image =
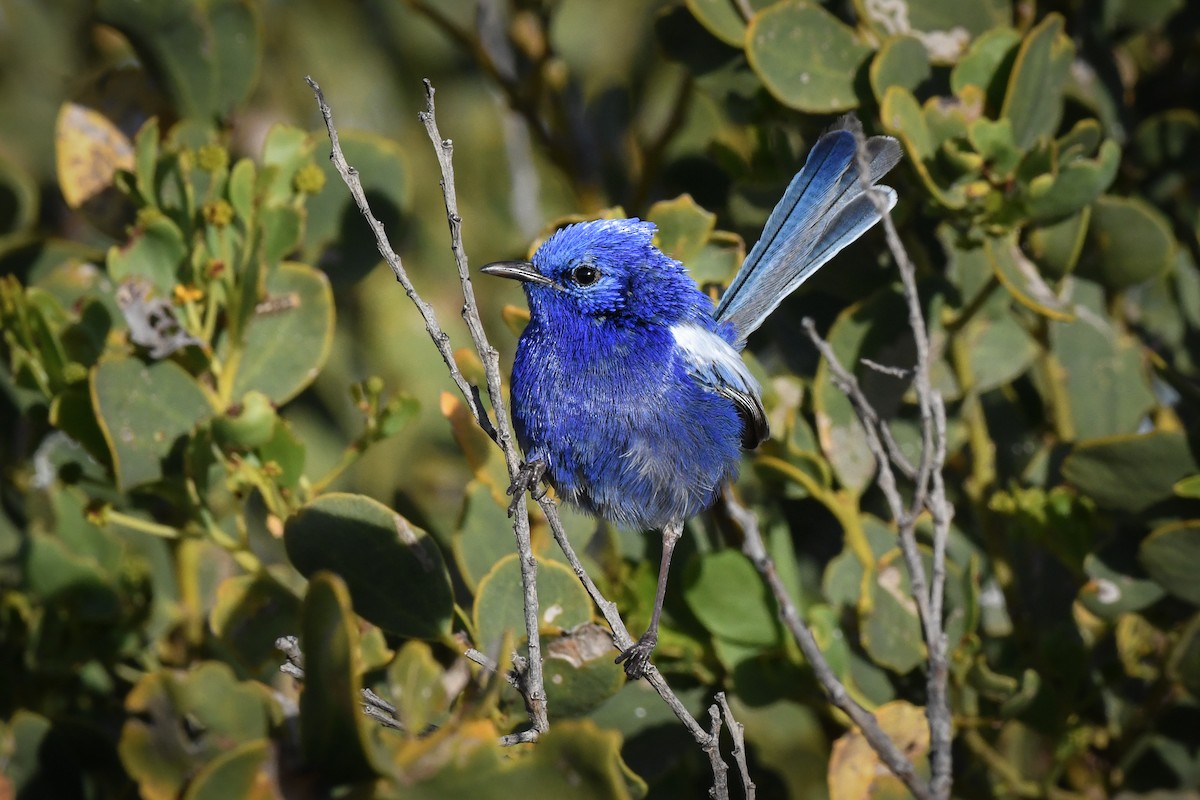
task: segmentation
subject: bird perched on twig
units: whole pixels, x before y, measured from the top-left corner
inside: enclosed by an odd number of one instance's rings
[[[513,426],[527,459],[511,491],[533,490],[546,479],[564,501],[615,524],[641,530],[661,529],[663,546],[655,603],[647,633],[617,658],[632,679],[643,675],[655,645],[672,553],[687,520],[712,505],[723,484],[735,477],[742,448],[753,449],[769,436],[759,387],[739,355],[748,337],[786,297],[828,260],[874,225],[897,198],[892,188],[874,185],[902,158],[899,144],[889,136],[866,139],[859,154],[854,119],[820,137],[767,222],[763,232],[716,307],[683,267],[653,245],[654,224],[634,219],[600,220],[569,225],[541,244],[531,262],[496,262],[483,267],[483,273],[523,281],[531,318],[519,340],[511,378]]]

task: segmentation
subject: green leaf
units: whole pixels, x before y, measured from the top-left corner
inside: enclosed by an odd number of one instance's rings
[[[160,295],[169,297],[178,280],[176,273],[189,251],[181,231],[167,216],[155,216],[137,227],[124,245],[115,245],[109,249],[107,257],[107,270],[112,280],[119,283],[132,276],[143,277],[151,283]]]
[[[716,215],[700,207],[690,196],[685,194],[673,200],[656,202],[647,212],[646,219],[657,224],[656,244],[663,252],[686,265],[690,265],[698,256],[715,228]]]
[[[1200,697],[1200,614],[1196,614],[1182,631],[1168,663],[1168,669],[1172,678],[1182,684],[1191,694],[1193,698]]]
[[[1037,357],[1039,350],[1038,346],[1018,320],[1007,308],[1007,303],[990,303],[986,313],[982,313],[975,317],[963,332],[967,356],[974,379],[973,390],[980,394],[1013,382],[1027,371]]]
[[[589,623],[543,642],[544,674],[550,716],[555,720],[579,717],[589,713],[618,692],[626,682],[623,668],[614,661],[617,654],[611,635],[605,627],[594,623]]]
[[[1194,605],[1200,606],[1200,582],[1196,579],[1200,571],[1200,520],[1188,520],[1165,524],[1157,528],[1142,542],[1139,552],[1139,560],[1148,573],[1171,594]]]
[[[118,751],[124,767],[138,783],[143,797],[176,797],[188,781],[203,765],[213,762],[232,747],[242,743],[263,741],[268,734],[277,712],[266,686],[251,682],[238,682],[228,665],[206,660],[193,670],[185,672],[164,669],[146,674],[126,697],[125,705],[128,715],[121,733]]]
[[[819,5],[805,0],[782,0],[756,15],[751,21],[746,36],[746,53],[750,65],[771,94],[786,106],[809,113],[828,113],[853,109],[859,104],[854,85],[855,75],[871,54],[871,48],[859,42],[853,30]]]
[[[1173,496],[1173,486],[1180,479],[1200,470],[1185,436],[1176,432],[1158,431],[1141,435],[1116,436],[1078,443],[1065,460],[1062,469],[1063,475],[1069,482],[1094,499],[1099,506],[1120,511],[1137,513]]]
[[[781,642],[781,633],[774,601],[750,560],[735,550],[722,550],[700,555],[689,560],[684,575],[684,598],[692,612],[714,636],[744,645],[767,647]]]
[[[913,599],[908,569],[899,549],[893,549],[879,559],[873,566],[866,584],[867,592],[860,597],[858,605],[861,641],[864,649],[874,662],[902,675],[912,671],[925,660],[926,652],[915,600]],[[952,653],[964,638],[974,633],[980,614],[977,585],[978,577],[973,568],[964,569],[949,560],[946,565],[945,605],[946,613],[945,637]],[[920,554],[927,581],[932,572],[932,554],[923,547]]]
[[[335,574],[323,573],[313,577],[304,600],[301,618],[305,676],[305,688],[300,697],[300,738],[306,766],[330,785],[370,780],[378,774],[371,757],[371,745],[365,727],[372,724],[361,712],[361,690],[357,627],[346,586]]]
[[[734,0],[686,0],[686,6],[704,28],[724,43],[741,49],[745,37],[746,23],[736,6]]]
[[[324,188],[306,201],[308,217],[302,254],[308,263],[319,263],[339,286],[348,285],[359,280],[381,261],[373,232],[363,219],[350,197],[340,176],[328,158],[321,157],[316,160],[326,176]],[[389,232],[398,231],[411,203],[412,184],[403,148],[394,140],[372,134],[343,129],[338,134],[347,162],[358,172],[374,214]],[[322,131],[317,136],[324,142],[327,135]]]
[[[95,11],[100,21],[112,25],[129,39],[143,61],[157,66],[155,72],[173,101],[175,109],[182,117],[228,117],[249,95],[257,80],[261,57],[261,28],[257,6],[245,0],[215,0],[168,3],[148,6],[135,0],[100,0]]]
[[[690,273],[701,287],[713,283],[723,286],[727,285],[745,259],[745,244],[741,237],[735,234],[723,231],[714,231],[707,242],[687,265]]]
[[[1014,233],[1003,237],[986,237],[985,242],[985,253],[996,277],[1014,298],[1024,306],[1053,320],[1071,321],[1075,316],[1038,272],[1035,266],[1020,249]]]
[[[219,641],[235,654],[240,665],[253,674],[266,678],[278,671],[279,655],[273,644],[279,637],[292,634],[298,629],[300,603],[298,597],[267,575],[239,575],[225,579],[217,589],[216,602],[209,615],[210,628]]]
[[[258,313],[251,318],[236,375],[232,395],[238,398],[255,389],[268,396],[278,406],[287,402],[314,381],[331,350],[334,324],[334,306],[331,286],[324,273],[306,265],[287,262],[269,274],[267,280],[268,301],[275,299],[287,301],[281,309]]]
[[[307,453],[306,447],[285,419],[277,417],[271,439],[255,450],[263,466],[273,463],[279,471],[272,479],[279,487],[292,488],[297,486],[304,475]]]
[[[164,478],[164,465],[196,423],[212,413],[212,407],[193,377],[174,362],[162,361],[147,365],[136,358],[123,358],[100,363],[90,371],[89,382],[92,404],[110,454],[118,487],[124,490]]]
[[[1179,108],[1165,111],[1148,118],[1139,125],[1130,144],[1131,159],[1142,169],[1153,173],[1174,171],[1195,172],[1197,168],[1193,156],[1200,148],[1200,115],[1191,109]]]
[[[1192,475],[1182,479],[1175,484],[1174,489],[1175,494],[1181,497],[1193,499],[1200,499],[1200,475]]]
[[[735,719],[745,727],[745,737],[755,756],[755,760],[775,773],[787,787],[786,797],[802,800],[814,800],[824,796],[829,743],[819,715],[809,706],[790,699],[778,699],[766,705],[752,704],[739,697],[729,697]]]
[[[272,748],[269,741],[262,740],[246,743],[220,755],[189,783],[182,800],[225,800],[229,798],[268,799],[277,789],[277,778],[270,762]]]
[[[446,696],[445,671],[433,656],[433,652],[429,645],[423,642],[410,640],[403,645],[388,667],[387,681],[391,696],[395,698],[398,717],[410,735],[420,735],[432,724],[439,724],[446,713],[449,701]]]
[[[9,781],[14,797],[23,797],[26,787],[33,785],[44,768],[39,754],[43,751],[43,744],[53,728],[52,722],[44,717],[24,709],[17,709],[10,720],[0,723],[0,751],[4,752],[6,761],[4,771],[0,778],[0,787],[4,787],[4,780]]]
[[[498,503],[487,485],[475,478],[468,485],[460,519],[451,541],[451,548],[460,571],[469,589],[475,590],[482,579],[501,559],[514,551],[515,543],[512,533],[512,523],[506,512],[506,507]]]
[[[868,591],[860,600],[860,633],[863,646],[874,662],[902,675],[912,671],[925,660],[926,649],[923,642],[916,604],[911,593],[907,571],[896,549],[877,562],[867,583]]]
[[[287,553],[294,566],[308,578],[323,570],[337,573],[346,583],[358,614],[392,634],[435,641],[449,634],[453,613],[453,599],[450,581],[440,552],[430,536],[375,500],[359,495],[329,493],[309,503],[286,522],[284,538]]]
[[[256,168],[254,162],[246,157],[236,162],[230,172],[227,189],[228,199],[236,214],[246,225],[250,225],[254,218],[256,201],[255,187],[256,183]]]
[[[962,209],[968,200],[961,186],[945,188],[933,172],[934,162],[947,137],[932,128],[930,122],[937,116],[926,112],[911,93],[901,86],[887,87],[882,100],[880,114],[883,127],[903,144],[909,163],[914,168],[925,187],[941,205],[951,209]]]
[[[1141,343],[1127,334],[1119,333],[1110,324],[1104,309],[1104,299],[1098,286],[1081,281],[1075,284],[1075,307],[1081,311],[1073,322],[1050,322],[1048,333],[1052,352],[1063,371],[1061,378],[1070,410],[1076,438],[1085,439],[1137,432],[1147,412],[1153,408],[1156,402],[1143,359]]]
[[[1139,611],[1162,599],[1164,592],[1162,585],[1147,577],[1131,555],[1123,552],[1123,548],[1110,547],[1084,557],[1084,570],[1089,580],[1080,590],[1079,599],[1089,611],[1105,619],[1114,620],[1124,613]]]
[[[1074,53],[1074,47],[1070,39],[1063,34],[1064,20],[1058,13],[1051,13],[1026,36],[1017,54],[1009,80],[1004,102],[999,115],[1012,121],[1015,143],[1023,150],[1030,148],[1039,138],[1052,136],[1059,126],[1063,111],[1062,97]]]
[[[1074,270],[1082,251],[1091,215],[1091,206],[1084,208],[1077,213],[1058,222],[1033,226],[1028,229],[1027,250],[1041,273],[1052,279],[1060,279]]]
[[[1095,201],[1112,183],[1116,176],[1121,157],[1121,148],[1113,139],[1103,141],[1096,159],[1078,157],[1062,162],[1057,175],[1043,174],[1030,182],[1030,212],[1033,218],[1040,221],[1055,221],[1076,214],[1082,209]]]
[[[0,241],[10,234],[14,234],[29,229],[36,223],[39,203],[39,190],[36,182],[26,167],[12,160],[6,155],[0,154]]]
[[[269,203],[280,203],[288,200],[296,194],[294,183],[296,172],[301,168],[312,162],[317,140],[315,134],[293,126],[277,123],[268,131],[263,147],[262,166],[273,168],[265,199]]]
[[[967,33],[972,38],[988,32],[998,26],[1010,24],[1012,20],[1012,0],[982,0],[966,3],[955,0],[924,0],[920,2],[906,2],[903,6],[895,7],[862,0],[855,0],[854,5],[859,17],[869,27],[881,36],[893,33],[899,26],[897,18],[903,15],[903,27],[915,33],[942,34],[945,39],[952,41],[955,36]],[[954,42],[940,45],[940,58],[934,58],[941,63],[953,63],[958,57]]]
[[[890,37],[883,42],[873,60],[869,72],[869,78],[872,89],[877,101],[881,102],[889,86],[897,86],[913,92],[932,75],[928,53],[919,39],[910,35],[897,35]]]
[[[621,761],[621,736],[614,730],[602,730],[591,720],[563,720],[553,726],[523,758],[511,759],[492,741],[478,741],[479,733],[463,734],[456,745],[447,742],[444,764],[438,773],[418,783],[404,786],[404,800],[447,800],[451,798],[495,797],[562,798],[594,798],[598,800],[629,800],[646,796],[646,784]]]
[[[1107,196],[1099,197],[1092,207],[1093,211],[1085,248],[1078,270],[1081,275],[1094,278],[1110,289],[1124,289],[1165,273],[1173,263],[1177,247],[1170,223],[1163,214],[1140,198]]]
[[[957,96],[962,96],[967,86],[975,86],[988,98],[996,95],[1009,74],[1008,69],[1021,41],[1021,34],[1009,27],[995,27],[975,39],[967,53],[952,70],[950,78],[951,91]]]
[[[266,205],[260,210],[259,223],[262,227],[262,239],[263,257],[268,268],[275,267],[286,256],[293,252],[300,244],[302,239],[305,217],[303,210],[290,205]]]
[[[136,186],[144,204],[157,207],[156,174],[158,161],[160,136],[157,117],[152,117],[143,124],[134,139],[134,173]]]
[[[512,631],[517,641],[523,641],[525,637],[524,595],[518,554],[512,553],[499,561],[481,580],[477,590],[472,614],[477,637],[476,646],[485,652],[491,651],[502,639],[506,631]],[[591,620],[591,599],[570,568],[558,562],[542,560],[538,565],[537,590],[539,601],[539,630],[570,630]]]
[[[1173,15],[1186,5],[1185,0],[1110,0],[1102,5],[1102,19],[1105,33],[1111,35],[1127,28],[1142,31],[1160,27]]]

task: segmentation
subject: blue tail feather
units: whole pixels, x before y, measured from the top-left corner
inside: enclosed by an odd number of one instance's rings
[[[759,239],[728,288],[716,310],[716,319],[731,325],[742,343],[789,294],[813,273],[880,219],[879,210],[865,192],[856,149],[856,137],[851,130],[837,129],[824,134],[813,147],[803,168],[793,179],[780,202],[772,212]],[[867,185],[873,185],[899,161],[902,154],[897,140],[879,135],[866,140]],[[889,209],[897,199],[894,190],[880,185]]]

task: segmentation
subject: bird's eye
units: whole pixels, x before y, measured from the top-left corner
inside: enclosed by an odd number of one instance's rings
[[[571,273],[572,280],[577,284],[581,286],[587,286],[595,283],[599,276],[599,272],[594,267],[583,265],[573,269]]]

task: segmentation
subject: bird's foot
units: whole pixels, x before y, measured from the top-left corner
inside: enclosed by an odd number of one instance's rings
[[[540,459],[522,463],[515,477],[506,492],[512,499],[508,507],[508,516],[512,517],[515,513],[520,498],[526,491],[530,491],[535,501],[545,496],[545,489],[540,494],[534,491],[541,482],[545,474],[546,468],[545,462]]]
[[[615,659],[615,663],[623,664],[627,677],[631,680],[636,680],[645,674],[650,664],[650,657],[657,643],[657,634],[648,630],[634,645],[624,651]]]

